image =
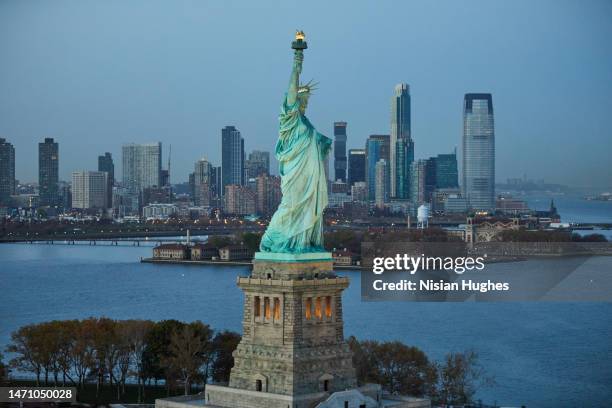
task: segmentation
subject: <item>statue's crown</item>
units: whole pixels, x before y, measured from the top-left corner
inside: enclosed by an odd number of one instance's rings
[[[303,31],[299,30],[297,30],[295,36],[295,40],[305,40],[305,35]]]
[[[311,80],[309,82],[305,84],[301,84],[298,88],[298,93],[307,93],[311,94],[313,90],[316,90],[317,88],[318,83],[316,83]]]

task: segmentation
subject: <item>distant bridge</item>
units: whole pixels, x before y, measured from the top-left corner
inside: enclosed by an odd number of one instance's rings
[[[132,245],[137,246],[144,242],[164,243],[181,241],[178,237],[186,237],[188,229],[191,236],[205,236],[232,235],[237,233],[252,232],[263,232],[263,227],[250,225],[241,227],[211,227],[195,229],[189,228],[184,228],[176,230],[150,231],[132,231],[110,232],[80,231],[70,231],[67,233],[56,233],[52,235],[47,234],[31,233],[27,235],[7,235],[0,237],[0,242],[11,243],[25,242],[30,243],[44,243],[48,242],[53,244],[58,243],[70,245],[76,244],[77,242],[82,243],[92,242],[93,246],[97,242],[101,242],[109,244],[118,245],[125,241]],[[198,239],[191,239],[194,241]]]

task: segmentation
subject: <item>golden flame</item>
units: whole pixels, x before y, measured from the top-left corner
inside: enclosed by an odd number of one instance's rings
[[[295,39],[298,40],[305,40],[305,35],[303,31],[299,30],[297,30],[295,35]]]

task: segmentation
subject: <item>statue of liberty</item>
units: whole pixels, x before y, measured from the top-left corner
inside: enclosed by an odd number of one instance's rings
[[[260,251],[270,253],[284,253],[297,254],[317,252],[323,252],[323,212],[328,203],[327,182],[324,166],[325,159],[329,152],[332,141],[317,131],[305,115],[306,110],[313,86],[311,82],[304,84],[299,83],[303,60],[303,51],[307,48],[303,32],[298,31],[292,46],[294,53],[293,67],[288,88],[284,98],[279,119],[279,137],[274,151],[278,160],[281,179],[282,200],[261,240]]]

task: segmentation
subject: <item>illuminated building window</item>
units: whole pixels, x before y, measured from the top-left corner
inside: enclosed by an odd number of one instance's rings
[[[261,301],[259,296],[255,296],[254,303],[254,316],[256,317],[260,317],[261,313]]]
[[[271,317],[270,297],[264,297],[264,318],[268,321]]]
[[[332,307],[331,296],[326,296],[325,299],[325,314],[326,318],[331,318],[332,314]]]
[[[312,314],[312,299],[311,297],[307,297],[305,303],[305,317],[308,321],[309,320],[312,318],[311,312]]]
[[[274,298],[273,311],[274,319],[275,321],[279,321],[280,319],[280,299],[276,297]]]
[[[322,312],[321,297],[317,297],[315,301],[315,317],[319,319],[319,320],[322,319]]]

